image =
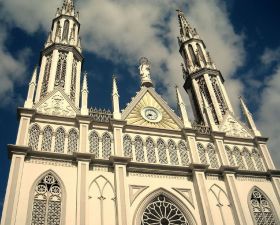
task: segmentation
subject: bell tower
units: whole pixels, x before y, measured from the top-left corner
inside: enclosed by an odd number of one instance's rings
[[[178,38],[179,50],[184,62],[182,65],[183,73],[185,82],[184,87],[188,94],[193,108],[195,118],[195,122],[202,124],[208,124],[207,116],[211,116],[215,124],[219,124],[222,122],[223,118],[227,111],[231,111],[233,114],[233,110],[227,94],[223,84],[224,80],[221,72],[217,69],[210,56],[210,53],[206,50],[206,46],[195,29],[191,27],[182,11],[178,10],[177,9],[180,29],[180,35]],[[205,115],[208,113],[204,111],[205,104],[208,104],[210,110],[209,111],[211,115]],[[205,97],[206,103],[202,102]]]
[[[77,107],[79,107],[80,91],[80,78],[83,59],[81,47],[81,41],[79,35],[80,28],[79,15],[76,11],[72,0],[64,0],[62,7],[57,9],[56,15],[52,22],[52,27],[44,47],[41,53],[40,64],[38,71],[39,75],[35,98],[35,104],[56,88],[60,88],[68,95],[75,105]]]

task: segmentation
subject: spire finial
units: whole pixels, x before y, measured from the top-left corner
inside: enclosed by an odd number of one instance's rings
[[[176,94],[177,100],[177,104],[180,115],[184,125],[184,127],[189,128],[191,128],[191,124],[188,117],[185,104],[183,101],[182,97],[180,93],[178,85],[175,85]]]
[[[114,74],[112,78],[113,80],[112,97],[113,113],[113,118],[119,120],[121,119],[121,115],[120,111],[119,100],[118,88],[117,87],[116,77]]]
[[[141,57],[139,61],[139,70],[141,78],[141,86],[151,87],[153,86],[150,75],[151,67],[151,65],[148,59],[144,57]]]
[[[88,91],[87,78],[88,75],[86,71],[84,73],[83,80],[82,91]]]
[[[112,95],[113,96],[115,95],[119,96],[118,92],[117,83],[117,79],[116,75],[113,74],[112,78],[113,80]]]
[[[179,41],[184,42],[182,41],[193,37],[198,37],[198,35],[195,29],[192,28],[186,18],[186,17],[183,12],[179,9],[177,9],[179,24],[180,28],[180,32],[181,38],[180,36]]]

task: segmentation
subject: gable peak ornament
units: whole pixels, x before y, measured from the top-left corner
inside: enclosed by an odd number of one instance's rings
[[[141,79],[141,86],[150,87],[154,86],[153,85],[151,79],[150,73],[151,69],[151,65],[148,59],[144,57],[141,57],[139,61],[139,71]]]

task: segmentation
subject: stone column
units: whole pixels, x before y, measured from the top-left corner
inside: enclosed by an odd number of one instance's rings
[[[126,125],[126,121],[118,120],[112,120],[110,121],[113,132],[114,142],[114,155],[117,156],[124,156],[123,147],[122,135],[122,131],[125,125]]]
[[[87,208],[88,200],[88,179],[89,165],[92,160],[92,154],[75,152],[74,155],[77,161],[77,206],[76,225],[88,225],[88,206]]]
[[[240,200],[236,186],[236,180],[234,171],[232,171],[232,167],[228,167],[228,171],[225,167],[223,174],[226,187],[228,195],[232,208],[232,210],[234,218],[236,225],[246,225],[245,215],[244,214]]]
[[[263,156],[264,162],[266,166],[267,169],[270,170],[275,170],[275,166],[272,160],[271,156],[269,152],[266,144],[268,139],[268,138],[259,137],[255,137],[255,140],[254,140],[257,146],[257,147],[260,151],[262,156]]]
[[[16,141],[16,145],[25,146],[29,145],[28,144],[28,134],[30,122],[31,118],[35,112],[35,110],[31,109],[29,109],[19,108],[18,111],[20,115],[20,120],[17,137]]]
[[[52,64],[51,64],[49,80],[48,85],[48,91],[47,91],[48,93],[52,91],[53,89],[54,91],[55,79],[56,73],[58,61],[59,59],[59,52],[56,48],[53,52],[52,59]]]
[[[275,194],[277,197],[279,204],[280,202],[280,170],[272,170],[268,172],[270,172],[270,174],[272,183]]]
[[[65,81],[65,92],[68,96],[70,95],[70,91],[72,75],[73,60],[74,60],[73,52],[69,52],[67,56],[66,72]]]
[[[41,92],[41,89],[44,77],[45,72],[46,60],[47,62],[46,58],[47,59],[45,55],[43,55],[42,58],[40,69],[38,80],[35,98],[35,104],[39,101]]]
[[[11,164],[8,181],[3,209],[1,223],[1,225],[10,225],[15,224],[17,210],[20,190],[22,174],[23,172],[23,167],[26,154],[29,149],[28,147],[24,147],[12,145],[8,145],[8,147],[9,153],[12,159]]]
[[[223,141],[225,134],[226,133],[220,132],[212,132],[212,135],[217,152],[219,159],[221,163],[221,166],[228,165],[229,167],[229,161],[226,155],[226,153]]]
[[[191,163],[195,164],[199,164],[200,162],[199,156],[197,150],[195,136],[195,131],[192,129],[184,129],[184,134],[186,138],[186,141],[190,150],[190,153]]]
[[[77,119],[79,123],[79,152],[83,152],[84,153],[89,152],[89,147],[88,134],[89,126],[91,119],[89,117],[85,116],[77,116]]]
[[[202,225],[214,225],[213,216],[210,209],[210,205],[208,195],[208,191],[206,187],[205,180],[205,175],[204,171],[209,166],[201,165],[191,165],[193,169],[193,180],[195,193],[197,200],[199,210],[200,214],[201,222]]]

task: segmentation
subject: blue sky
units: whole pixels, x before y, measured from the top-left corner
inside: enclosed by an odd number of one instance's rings
[[[139,89],[138,64],[138,59],[142,56],[149,58],[152,64],[152,77],[157,89],[173,108],[176,104],[175,100],[174,85],[183,86],[183,81],[180,66],[182,60],[178,52],[177,36],[179,31],[177,21],[176,9],[180,7],[186,14],[191,24],[197,28],[198,32],[204,41],[214,61],[226,80],[226,86],[237,115],[241,116],[238,103],[238,96],[242,95],[247,103],[256,120],[257,124],[263,135],[271,138],[269,144],[276,165],[280,168],[280,152],[277,148],[280,144],[279,136],[280,132],[280,121],[278,117],[280,113],[280,32],[278,24],[280,20],[280,3],[276,0],[263,1],[259,0],[229,0],[225,1],[217,0],[110,0],[78,0],[76,6],[80,12],[82,46],[85,59],[83,70],[89,73],[89,105],[102,108],[111,109],[111,92],[112,74],[117,74],[121,108],[126,105]],[[0,126],[2,130],[0,138],[0,163],[1,167],[0,196],[0,211],[2,207],[10,162],[7,157],[6,144],[15,142],[18,125],[17,119],[16,108],[22,105],[27,93],[27,88],[34,66],[38,63],[40,51],[46,39],[57,7],[61,6],[63,0],[0,0],[0,117]],[[188,106],[187,94],[183,95]],[[191,110],[189,106],[188,110],[191,116]]]

